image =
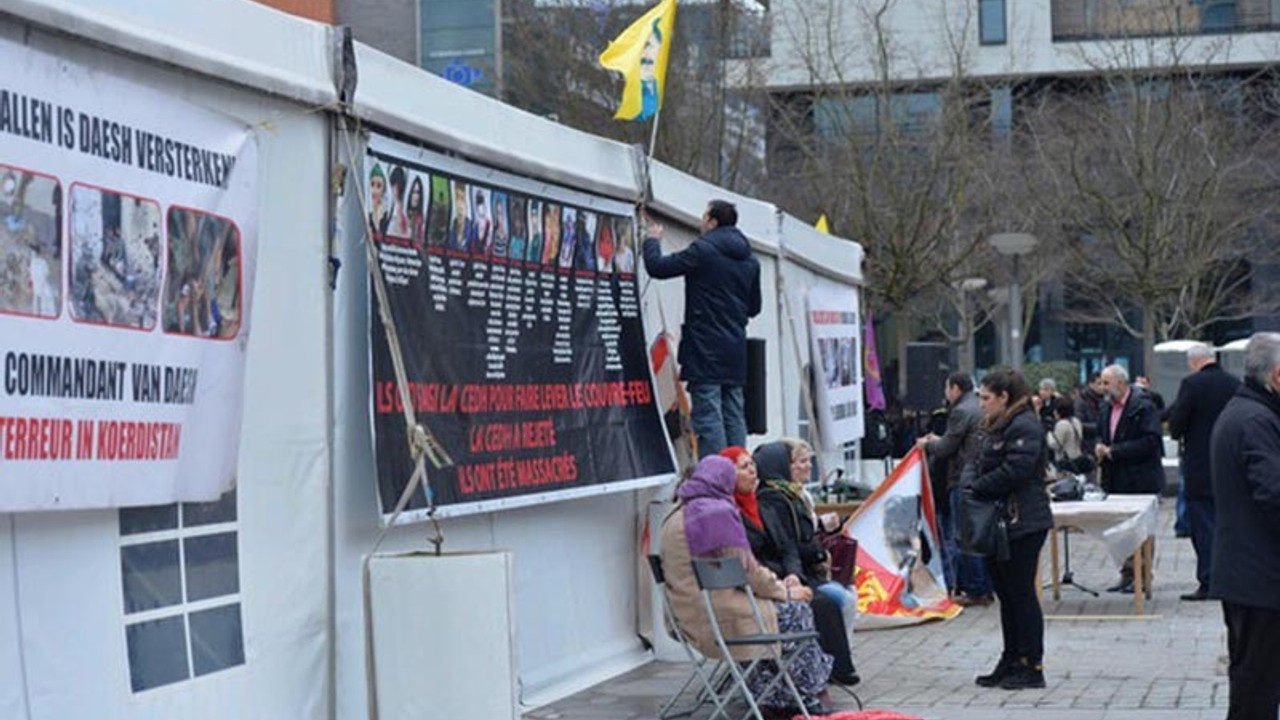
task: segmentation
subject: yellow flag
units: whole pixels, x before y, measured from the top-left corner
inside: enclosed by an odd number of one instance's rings
[[[613,40],[599,58],[601,66],[624,74],[625,84],[620,105],[614,119],[641,121],[653,116],[660,108],[664,91],[666,71],[676,10],[676,0],[663,0],[659,4],[647,12]]]
[[[826,215],[822,214],[816,222],[814,226],[818,231],[824,234],[830,234],[828,220]]]

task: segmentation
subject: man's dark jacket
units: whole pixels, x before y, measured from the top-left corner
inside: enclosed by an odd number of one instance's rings
[[[1099,417],[1104,409],[1109,413],[1110,408],[1104,397],[1094,392],[1091,387],[1085,386],[1075,401],[1074,414],[1082,423],[1083,437],[1082,450],[1091,454],[1096,443],[1099,433]],[[1109,415],[1104,419],[1109,421]]]
[[[1210,439],[1214,424],[1224,408],[1240,387],[1241,381],[1221,368],[1217,363],[1210,363],[1182,379],[1176,399],[1169,413],[1169,433],[1172,438],[1182,441],[1181,462],[1186,497],[1194,499],[1212,498],[1210,452]]]
[[[1113,438],[1111,432],[1110,422],[1111,404],[1102,405],[1098,419],[1099,443],[1110,446],[1111,458],[1101,463],[1103,488],[1109,493],[1124,494],[1158,494],[1164,485],[1164,474],[1161,462],[1163,446],[1159,412],[1145,393],[1131,389]]]
[[[752,254],[748,241],[736,227],[720,227],[707,232],[682,251],[663,257],[659,240],[651,237],[644,242],[644,260],[647,273],[655,279],[685,276],[685,312],[678,353],[682,379],[689,383],[743,386],[746,378],[746,324],[761,311],[760,266]]]
[[[1215,501],[1215,522],[1210,594],[1215,598],[1241,605],[1280,611],[1280,398],[1252,380],[1247,380],[1219,417],[1211,436],[1212,483]]]
[[[976,499],[988,501],[1005,500],[1009,516],[1007,530],[1010,540],[1053,528],[1053,520],[1044,478],[1048,457],[1045,433],[1034,408],[1024,399],[991,427],[985,428],[979,451],[962,473],[961,489],[970,491]]]
[[[926,444],[925,449],[930,460],[941,460],[946,462],[946,488],[958,486],[963,467],[975,456],[980,446],[981,434],[979,428],[981,413],[976,394],[966,391],[950,409],[945,432],[941,437]],[[936,502],[942,501],[935,497]]]

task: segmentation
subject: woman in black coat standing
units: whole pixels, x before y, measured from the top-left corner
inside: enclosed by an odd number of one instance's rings
[[[1030,389],[1021,373],[997,370],[983,378],[979,398],[985,417],[983,425],[986,434],[980,451],[964,471],[960,487],[979,501],[1004,502],[1009,543],[1008,559],[986,558],[1000,607],[1004,651],[994,671],[975,680],[979,686],[1011,689],[1044,688],[1043,659],[1044,619],[1037,595],[1036,574],[1040,552],[1053,523],[1048,497],[1043,482],[1047,460],[1045,431],[1030,401]]]

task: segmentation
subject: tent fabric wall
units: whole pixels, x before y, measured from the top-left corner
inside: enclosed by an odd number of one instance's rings
[[[260,236],[252,333],[248,341],[243,430],[238,472],[238,592],[245,660],[244,665],[137,693],[131,690],[123,608],[119,515],[116,510],[0,515],[6,537],[0,544],[0,692],[0,714],[7,718],[105,718],[240,717],[244,718],[323,717],[328,714],[327,674],[329,647],[327,530],[328,444],[327,431],[326,196],[326,122],[308,108],[84,42],[63,32],[83,30],[108,42],[127,44],[133,35],[168,38],[169,25],[189,27],[192,34],[262,19],[255,10],[226,16],[216,23],[201,11],[185,15],[167,4],[96,2],[90,9],[63,4],[8,3],[7,12],[31,11],[30,22],[0,14],[0,34],[9,39],[233,117],[257,128],[259,148]],[[172,61],[185,56],[181,32],[171,41],[148,40],[129,49],[150,49]],[[292,25],[276,28],[293,39],[295,47],[314,37]],[[245,32],[224,34],[242,41],[243,57],[262,57],[249,51]],[[58,30],[44,29],[42,21],[59,21]],[[142,18],[142,9],[155,10],[154,17]]]
[[[16,589],[15,546],[14,542],[16,517],[12,514],[0,514],[0,718],[24,718],[28,716],[25,699],[26,687],[22,666],[22,651],[20,633],[20,613]]]
[[[801,365],[810,364],[812,354],[808,326],[806,320],[806,299],[810,288],[824,285],[847,286],[843,279],[818,274],[807,265],[785,261],[778,264],[779,291],[776,295],[779,315],[778,341],[781,346],[781,364],[784,377],[801,378]],[[811,420],[801,389],[800,381],[783,382],[783,403],[785,415],[782,434],[807,437],[817,446],[817,434],[804,432]],[[830,473],[833,469],[845,467],[842,448],[817,448],[822,451],[821,468],[824,473]],[[790,312],[782,300],[784,291]],[[856,351],[861,356],[860,337]],[[860,313],[860,308],[850,308],[856,312]]]
[[[0,516],[0,716],[23,719],[215,717],[363,719],[366,715],[360,563],[380,532],[369,433],[366,272],[363,247],[350,232],[337,238],[335,254],[344,262],[330,293],[328,177],[334,133],[325,111],[336,109],[332,61],[335,30],[239,0],[174,3],[159,0],[10,0],[0,12],[0,33],[256,125],[259,145],[260,239],[252,338],[249,343],[238,491],[239,572],[246,665],[140,694],[130,692],[123,634],[118,514],[110,511]],[[627,492],[450,520],[442,524],[449,550],[514,549],[517,655],[525,706],[540,705],[649,660],[635,635],[637,524],[651,493]],[[359,82],[353,110],[358,117],[417,141],[532,179],[628,201],[641,195],[641,160],[631,147],[576,131],[471,93],[356,44]],[[824,272],[832,282],[855,284],[861,275],[841,268],[861,263],[846,246],[807,236],[806,223],[781,215],[773,205],[731,194],[655,162],[652,172],[655,208],[670,218],[671,234],[691,241],[706,199],[723,196],[739,205],[744,229],[761,258],[764,296],[775,297],[780,277],[793,285]],[[768,339],[770,437],[793,431],[797,374],[785,366],[789,350],[777,306],[768,302],[748,332]],[[662,302],[671,324],[682,316],[680,281],[651,284],[645,312],[650,335],[659,327],[649,299]],[[417,525],[392,530],[383,551],[423,549],[428,527]],[[345,226],[353,226],[348,191]]]

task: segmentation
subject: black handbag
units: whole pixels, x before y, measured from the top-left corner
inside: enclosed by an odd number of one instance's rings
[[[1006,507],[1003,501],[989,501],[976,499],[971,492],[966,491],[961,494],[961,501],[957,520],[957,541],[961,548],[968,553],[990,557],[1002,562],[1009,560],[1009,545],[1007,528]]]

